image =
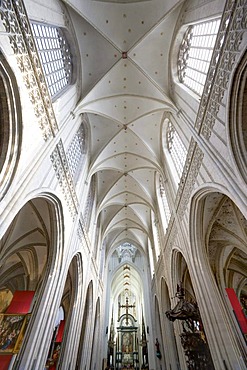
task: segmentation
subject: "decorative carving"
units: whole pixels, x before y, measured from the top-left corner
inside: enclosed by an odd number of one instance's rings
[[[175,219],[173,215],[172,216],[169,223],[166,234],[165,235],[165,239],[164,243],[166,247],[166,248],[165,252],[169,254],[172,250],[174,245],[177,234],[177,229],[176,225],[174,221]]]
[[[160,345],[157,337],[156,340],[155,344],[156,350],[156,355],[160,360],[162,356],[162,354],[161,356]]]
[[[194,139],[192,137],[190,144],[187,155],[184,167],[177,194],[175,205],[177,209],[177,214],[179,218],[182,218],[186,209],[191,194],[202,162],[204,155],[202,151],[197,145]]]
[[[159,179],[159,185],[161,198],[165,215],[167,226],[168,226],[170,218],[171,218],[171,211],[169,207],[168,199],[167,199],[165,187],[164,182],[162,176],[160,176]],[[160,240],[159,243],[160,245]]]
[[[126,243],[122,243],[119,247],[115,248],[118,255],[119,264],[120,263],[124,261],[128,261],[135,262],[135,258],[137,250],[138,249],[131,244],[127,242],[124,242]]]
[[[95,190],[96,184],[95,177],[92,177],[91,180],[90,186],[86,202],[86,204],[83,217],[85,225],[86,225],[87,229],[88,229],[93,206],[94,200]]]
[[[87,233],[86,234],[85,228],[85,224],[82,215],[80,215],[80,217],[78,225],[77,234],[82,245],[86,254],[89,254],[90,252],[90,244]]]
[[[177,286],[177,291],[175,295],[179,300],[179,301],[174,308],[165,312],[166,315],[169,320],[173,322],[177,319],[180,320],[188,320],[190,324],[192,320],[199,320],[200,316],[198,308],[196,303],[190,302],[188,302],[185,298],[185,293],[181,283]]]
[[[209,349],[204,332],[202,328],[202,324],[198,307],[196,302],[190,302],[185,299],[185,292],[182,286],[181,282],[177,287],[176,297],[179,298],[179,302],[177,304],[172,310],[166,311],[167,318],[171,321],[182,320],[183,331],[181,335],[181,343],[184,349],[185,354],[187,358],[187,364],[189,370],[203,369],[208,370],[213,370],[214,367]]]
[[[184,81],[186,71],[188,56],[189,58],[189,52],[191,45],[192,34],[193,26],[190,26],[185,33],[182,41],[180,47],[178,57],[178,61],[177,65],[178,71],[178,77],[180,82],[183,83]]]
[[[177,171],[179,177],[180,176],[181,176],[186,158],[187,152],[187,151],[181,139],[171,121],[169,121],[168,124],[166,132],[167,147],[173,161],[173,163]]]
[[[205,139],[209,140],[220,106],[220,104],[224,96],[236,58],[238,54],[243,35],[247,27],[247,19],[246,15],[247,9],[247,4],[245,0],[237,0],[239,1],[228,0],[226,4],[212,57],[198,112],[195,124],[196,129],[200,132]]]
[[[181,339],[181,343],[184,349],[185,354],[187,359],[188,370],[194,370],[198,369],[203,370],[213,370],[214,368],[208,346],[201,332],[190,332],[184,330],[182,334],[180,335]]]
[[[68,162],[71,174],[75,182],[78,178],[79,174],[81,171],[84,156],[85,152],[85,131],[83,123],[82,123],[73,138],[71,143],[70,144],[66,154],[67,154]]]
[[[56,120],[51,100],[37,50],[35,44],[27,14],[22,0],[17,1],[9,0],[4,0],[0,2],[0,12],[6,32],[9,33],[9,40],[14,53],[16,55],[17,63],[23,76],[24,83],[28,91],[30,100],[34,108],[34,111],[43,134],[44,140],[46,140],[55,135],[58,130],[58,126]]]
[[[78,212],[78,202],[74,187],[72,178],[69,169],[65,152],[63,146],[61,139],[50,156],[58,181],[63,193],[71,215],[74,218]]]

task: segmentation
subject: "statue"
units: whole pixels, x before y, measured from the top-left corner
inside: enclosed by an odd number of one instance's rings
[[[214,367],[211,356],[206,339],[202,326],[199,309],[196,302],[190,302],[185,300],[185,293],[181,283],[177,287],[177,291],[175,295],[179,300],[179,301],[174,308],[165,312],[168,319],[173,322],[177,319],[179,320],[183,320],[182,324],[183,330],[182,334],[180,334],[181,339],[181,343],[183,347],[187,360],[188,370],[214,370]]]
[[[158,338],[156,338],[155,347],[156,345],[156,355],[160,360],[161,358],[160,345],[158,341]]]
[[[198,308],[196,303],[189,302],[184,299],[185,295],[184,290],[181,285],[177,285],[177,291],[175,296],[179,298],[179,301],[176,306],[172,309],[165,312],[166,315],[169,320],[173,322],[177,319],[180,320],[185,320],[189,319],[194,320],[199,320],[200,316]]]

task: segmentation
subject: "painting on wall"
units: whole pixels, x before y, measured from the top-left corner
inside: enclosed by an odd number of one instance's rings
[[[0,314],[0,354],[15,353],[19,351],[24,335],[30,315],[6,314]]]
[[[4,313],[7,308],[9,305],[12,299],[13,295],[11,291],[7,289],[0,291],[0,313]]]
[[[133,352],[133,348],[132,333],[130,332],[123,332],[122,337],[122,352],[125,353],[129,353]]]

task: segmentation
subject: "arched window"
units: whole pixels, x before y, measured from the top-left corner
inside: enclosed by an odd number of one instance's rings
[[[153,212],[152,213],[151,215],[152,221],[153,239],[154,243],[155,253],[156,261],[157,261],[160,255],[161,246],[160,245],[159,225],[159,223]]]
[[[168,152],[170,153],[172,160],[173,163],[179,178],[180,179],[182,174],[186,158],[187,152],[187,151],[183,143],[171,122],[169,120],[166,133],[167,145]]]
[[[85,152],[85,129],[83,124],[82,123],[75,135],[67,151],[67,159],[68,161],[71,174],[75,182],[77,181],[80,173]]]
[[[148,240],[148,250],[149,262],[150,268],[151,278],[153,277],[154,271],[154,257],[153,250],[151,246],[150,240]]]
[[[49,90],[52,98],[64,89],[71,83],[72,73],[72,57],[68,43],[61,29],[53,26],[36,23],[31,23],[32,28],[37,48],[38,49],[44,72]]]
[[[124,262],[126,263],[135,261],[135,257],[137,250],[137,248],[133,245],[127,242],[125,242],[120,245],[120,246],[116,248],[116,251],[118,255],[118,259],[119,263],[123,263]]]
[[[165,188],[162,179],[161,175],[160,177],[160,194],[162,202],[162,207],[164,212],[161,213],[163,217],[163,222],[165,227],[167,227],[168,226],[171,215],[171,213],[169,205],[167,198]]]
[[[220,19],[209,21],[190,26],[186,31],[179,49],[178,60],[178,77],[180,82],[181,82],[195,92],[200,95],[202,94],[214,47],[220,23]]]
[[[96,179],[94,175],[91,179],[90,185],[88,193],[84,211],[83,218],[87,229],[89,229],[93,206],[95,198]]]

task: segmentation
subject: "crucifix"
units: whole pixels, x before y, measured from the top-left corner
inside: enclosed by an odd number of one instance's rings
[[[120,302],[119,305],[119,311],[120,313],[120,308],[126,308],[126,324],[128,327],[128,315],[129,311],[128,313],[129,308],[133,308],[135,307],[135,303],[134,305],[129,305],[128,301],[128,297],[126,297],[126,305],[120,305]]]

